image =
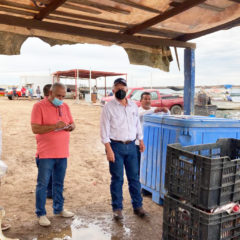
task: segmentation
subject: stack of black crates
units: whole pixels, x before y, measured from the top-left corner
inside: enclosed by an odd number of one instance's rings
[[[240,140],[234,139],[220,139],[215,143],[183,147],[179,144],[174,144],[168,145],[165,181],[165,187],[169,193],[165,197],[164,206],[163,229],[163,240],[240,240],[240,212],[234,212],[228,213],[225,211],[220,211],[213,213],[213,209],[218,208],[232,202],[236,202],[240,201]]]

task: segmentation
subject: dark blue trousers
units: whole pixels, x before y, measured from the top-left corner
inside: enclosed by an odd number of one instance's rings
[[[53,190],[52,188],[53,198],[53,205],[54,213],[56,214],[60,213],[63,209],[64,200],[63,195],[63,191],[64,181],[67,165],[67,158],[43,159],[39,159],[37,158],[36,160],[38,168],[38,174],[36,190],[36,213],[38,217],[41,216],[46,215],[46,211],[45,207],[47,194],[47,189],[51,175],[52,177],[52,184]]]
[[[138,168],[139,166],[138,172],[140,178],[140,173],[141,159],[141,154],[140,150],[139,145],[136,145],[137,154],[138,162]]]
[[[49,183],[47,189],[47,196],[48,198],[52,198],[52,194],[53,196],[52,191],[52,183],[53,185],[52,180],[52,176],[51,174],[49,181]]]
[[[51,174],[49,181],[47,189],[47,196],[48,198],[52,198],[52,176]],[[36,163],[38,168],[39,162],[39,158],[36,158]]]
[[[113,151],[115,155],[115,162],[109,162],[109,166],[111,175],[111,183],[110,188],[112,199],[112,210],[122,210],[123,207],[122,202],[123,200],[122,191],[124,171],[124,166],[128,181],[129,191],[131,196],[133,209],[136,209],[143,206],[142,205],[141,186],[139,180],[139,166],[136,148],[136,146],[134,141],[128,144],[124,144],[119,142],[111,141],[111,146]]]

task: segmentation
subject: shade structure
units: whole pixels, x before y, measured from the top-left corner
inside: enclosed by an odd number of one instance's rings
[[[68,44],[81,43],[100,44],[109,46],[115,44],[123,47],[126,51],[129,57],[130,63],[145,65],[161,69],[165,71],[169,71],[169,65],[172,60],[171,52],[169,46],[177,48],[196,48],[195,44],[187,41],[220,30],[231,28],[240,25],[240,0],[234,0],[136,0],[30,0],[0,0],[0,54],[19,54],[21,46],[26,39],[31,36],[36,36],[47,42],[52,46],[58,44]]]
[[[106,78],[108,77],[121,76],[125,76],[125,77],[127,81],[127,73],[118,73],[114,72],[98,71],[93,70],[75,69],[71,69],[73,70],[59,71],[53,73],[53,82],[61,80],[59,79],[62,78],[70,78],[75,79],[75,96],[77,99],[77,95],[78,89],[77,82],[79,78],[81,79],[85,79],[89,80],[89,88],[91,94],[91,79],[96,79],[102,77],[104,77],[105,93],[105,97],[106,95]]]
[[[55,76],[62,78],[72,78],[79,77],[77,78],[87,79],[91,78],[92,79],[96,79],[100,77],[104,77],[117,76],[126,75],[126,73],[118,73],[114,72],[98,71],[93,70],[75,69],[71,69],[73,70],[62,71],[58,71],[53,74]]]

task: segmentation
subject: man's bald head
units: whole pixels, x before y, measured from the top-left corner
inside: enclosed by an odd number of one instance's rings
[[[56,89],[61,88],[65,90],[66,90],[66,88],[64,84],[57,82],[52,85],[50,90],[53,92],[57,91],[56,90]]]
[[[66,90],[65,85],[61,84],[63,83],[56,82],[58,83],[54,83],[51,88],[49,94],[49,100],[52,101],[55,97],[59,99],[59,100],[63,100],[66,94]]]

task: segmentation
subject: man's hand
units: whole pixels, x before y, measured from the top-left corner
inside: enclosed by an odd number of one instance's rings
[[[73,123],[67,126],[69,127],[63,130],[67,131],[73,131],[75,128],[75,124]]]
[[[168,108],[164,107],[157,107],[154,111],[155,113],[162,112],[167,113],[168,112]]]
[[[115,162],[115,156],[113,151],[111,148],[107,150],[106,149],[107,159],[110,163],[111,162]]]
[[[60,129],[65,127],[66,125],[66,123],[62,121],[60,121],[56,123],[56,129]]]
[[[109,142],[105,144],[105,148],[107,156],[107,160],[110,162],[115,162],[115,156],[113,151]]]
[[[143,142],[143,140],[139,140],[139,146],[140,152],[144,152],[145,150],[145,146]]]

